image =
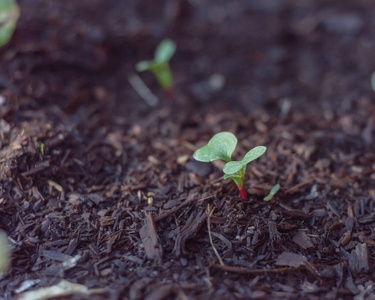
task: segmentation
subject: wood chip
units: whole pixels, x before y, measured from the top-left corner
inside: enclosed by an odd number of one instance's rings
[[[193,211],[189,218],[181,229],[176,239],[174,249],[173,251],[177,257],[181,256],[185,251],[185,244],[188,239],[193,238],[196,234],[198,230],[203,224],[205,220],[205,214],[206,216],[205,210],[199,209],[194,211]]]
[[[163,249],[157,232],[156,227],[152,213],[153,212],[146,212],[145,215],[145,225],[141,228],[139,233],[142,241],[144,245],[145,251],[148,258],[153,260],[153,259],[161,261],[163,254]]]
[[[369,260],[369,251],[366,243],[359,243],[354,250],[351,251],[349,258],[349,266],[353,273],[358,274],[362,273],[366,273],[370,271]]]
[[[307,235],[305,231],[300,231],[292,238],[293,242],[303,249],[307,249],[315,247],[311,240],[309,236]]]
[[[274,264],[281,266],[287,266],[295,268],[299,268],[299,267],[303,266],[313,274],[313,275],[318,276],[319,274],[315,267],[307,261],[307,258],[303,255],[290,252],[283,252],[277,259],[276,263]]]

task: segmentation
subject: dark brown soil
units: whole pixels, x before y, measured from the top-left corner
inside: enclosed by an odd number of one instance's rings
[[[374,299],[375,219],[375,102],[369,79],[375,67],[375,8],[370,0],[335,1],[331,0],[178,1],[19,0],[22,13],[15,34],[9,44],[0,49],[0,226],[8,235],[13,251],[11,272],[0,281],[0,298],[13,299],[20,293],[53,285],[63,279],[92,288],[105,288],[95,295],[70,295],[69,299],[351,299]],[[220,131],[232,131],[240,140],[235,159],[257,145],[267,145],[267,154],[248,167],[246,185],[249,199],[243,202],[232,180],[222,180],[221,163],[203,164],[192,159],[193,152]],[[171,62],[175,77],[174,101],[167,100],[150,73],[139,75],[161,101],[157,107],[150,107],[129,84],[137,61],[152,58],[155,47],[164,38],[174,39],[178,49]],[[273,203],[262,201],[276,182],[282,186]],[[18,289],[25,280],[37,280],[27,289]],[[73,258],[78,259],[76,265],[66,266]]]

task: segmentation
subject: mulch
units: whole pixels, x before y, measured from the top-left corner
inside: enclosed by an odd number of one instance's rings
[[[0,280],[0,298],[12,299],[30,291],[55,285],[64,280],[94,289],[92,294],[70,294],[69,299],[323,299],[374,299],[375,199],[375,102],[369,79],[375,66],[373,17],[375,10],[369,1],[325,1],[303,2],[295,0],[239,1],[153,1],[45,1],[19,0],[22,13],[14,37],[0,52],[0,226],[8,235],[12,250],[12,270]],[[223,179],[221,162],[206,164],[195,161],[191,154],[221,130],[236,133],[239,142],[233,158],[239,159],[250,149],[259,145],[267,146],[266,154],[248,166],[246,181],[248,199],[243,201],[233,181]],[[177,43],[177,52],[171,63],[175,78],[174,101],[167,99],[150,73],[139,75],[161,101],[157,107],[150,107],[128,83],[137,61],[151,57],[158,42],[166,36]],[[282,187],[271,202],[262,201],[277,182]]]

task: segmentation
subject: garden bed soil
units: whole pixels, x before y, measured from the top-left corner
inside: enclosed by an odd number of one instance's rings
[[[375,199],[375,102],[369,79],[375,66],[374,9],[371,1],[301,1],[297,0],[237,1],[44,1],[20,0],[21,16],[11,42],[0,50],[0,226],[8,235],[12,250],[12,270],[0,280],[0,294],[6,299],[67,281],[95,289],[91,295],[71,294],[68,299],[296,299],[374,299]],[[221,130],[235,133],[239,142],[234,158],[239,159],[251,148],[262,144],[268,148],[265,155],[248,166],[246,179],[247,201],[242,200],[234,183],[223,179],[221,162],[206,164],[195,161],[191,154]],[[161,102],[156,107],[149,106],[131,86],[136,61],[152,57],[156,45],[166,36],[177,43],[177,51],[171,62],[175,78],[174,101],[167,100],[150,73],[139,75]],[[271,203],[262,200],[277,182],[282,186]]]

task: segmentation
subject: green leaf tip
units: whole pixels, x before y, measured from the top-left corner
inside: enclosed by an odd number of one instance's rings
[[[278,191],[280,189],[280,185],[278,184],[276,184],[271,190],[269,194],[270,195],[268,195],[262,200],[267,201],[268,201],[272,200],[274,196]]]
[[[7,43],[10,39],[16,27],[16,24],[19,17],[20,12],[19,8],[17,4],[14,0],[0,0],[0,47]]]
[[[238,161],[231,161],[226,164],[223,169],[224,174],[233,174],[239,171],[243,168],[247,168],[246,167],[247,164],[263,155],[266,151],[268,149],[264,146],[257,146],[249,151],[244,157],[242,160]]]
[[[153,66],[153,62],[149,61],[141,61],[136,64],[135,68],[137,72],[143,72],[147,70],[150,70]]]
[[[10,269],[11,253],[11,249],[8,240],[7,236],[4,231],[0,230],[0,279],[2,279],[2,276]]]
[[[371,86],[373,91],[375,92],[375,71],[374,71],[371,76]]]
[[[157,48],[155,52],[155,56],[154,58],[155,62],[160,63],[167,63],[171,59],[174,54],[176,50],[176,45],[172,40],[166,39],[162,41],[161,41]]]
[[[210,140],[207,145],[200,148],[200,149],[196,150],[193,156],[196,160],[204,162],[211,162],[217,160],[224,160],[225,162],[229,162],[237,144],[237,139],[233,133],[227,132],[222,132],[214,135]]]

